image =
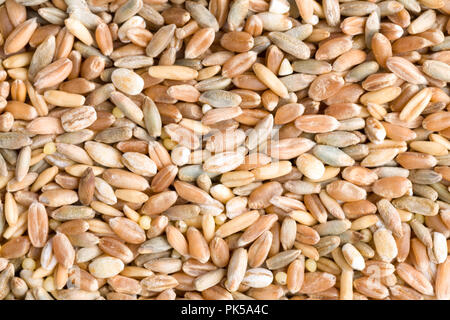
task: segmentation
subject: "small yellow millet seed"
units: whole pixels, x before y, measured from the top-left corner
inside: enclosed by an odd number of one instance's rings
[[[372,232],[368,229],[364,229],[359,231],[362,236],[361,242],[362,241],[366,243],[370,242],[372,239]]]
[[[26,270],[31,270],[31,271],[35,270],[36,266],[36,262],[31,258],[25,258],[22,262],[22,268]]]
[[[180,232],[185,233],[187,231],[188,227],[188,225],[183,221],[180,220],[175,223],[175,227],[179,229]]]
[[[423,224],[425,220],[423,215],[419,214],[415,214],[415,219],[419,222]]]
[[[50,155],[56,152],[56,147],[55,143],[51,142],[45,144],[43,150],[44,154]]]
[[[168,150],[173,150],[177,145],[178,144],[174,141],[170,139],[164,139],[163,142],[164,147]]]
[[[314,260],[310,259],[307,259],[305,263],[305,268],[310,272],[315,272],[317,268],[317,264]]]
[[[278,284],[282,285],[286,285],[287,279],[287,274],[284,272],[277,272],[275,276],[275,279]]]
[[[120,118],[124,118],[125,115],[123,113],[118,107],[115,107],[112,111],[112,113],[115,117],[119,119]]]
[[[148,216],[144,215],[139,218],[139,224],[141,228],[145,230],[149,230],[151,226],[151,218]]]

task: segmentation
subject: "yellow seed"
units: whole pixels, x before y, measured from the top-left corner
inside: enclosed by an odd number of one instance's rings
[[[139,218],[139,224],[141,228],[145,230],[149,230],[151,226],[151,218],[148,216],[144,215]]]
[[[43,287],[47,292],[51,292],[56,290],[54,282],[54,280],[53,276],[50,276],[46,277],[43,283]]]
[[[163,142],[164,147],[168,150],[173,150],[177,145],[178,144],[174,141],[170,139],[164,139]]]
[[[317,263],[313,260],[311,259],[307,259],[305,262],[305,268],[310,272],[315,272],[317,268]]]
[[[287,274],[284,272],[277,272],[275,276],[275,279],[278,284],[282,285],[286,285],[287,279]]]
[[[56,147],[55,143],[51,142],[48,142],[50,143],[45,144],[43,150],[44,154],[50,155],[54,153],[55,151],[56,153]]]
[[[424,223],[424,216],[420,214],[415,214],[415,218],[418,222],[423,223]]]
[[[360,230],[359,233],[361,233],[363,237],[361,240],[361,241],[366,242],[366,243],[371,241],[372,239],[372,234],[370,230],[368,229],[362,229],[364,230]]]
[[[214,218],[216,225],[221,225],[225,222],[227,218],[225,214],[223,214],[223,213],[219,215]]]
[[[184,221],[180,220],[175,223],[175,227],[177,227],[178,228],[180,232],[185,233],[187,230],[188,226]]]
[[[118,108],[116,106],[112,111],[112,113],[115,117],[119,119],[119,118],[123,118],[124,116],[123,112]]]
[[[31,270],[31,271],[35,270],[36,266],[36,262],[31,258],[25,258],[22,262],[22,268],[27,270]]]

